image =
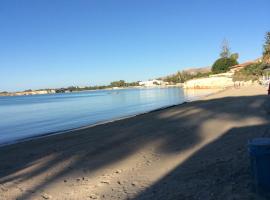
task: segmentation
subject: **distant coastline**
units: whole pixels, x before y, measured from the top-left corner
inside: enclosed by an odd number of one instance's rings
[[[72,89],[68,88],[54,89],[47,89],[35,90],[31,90],[16,92],[0,92],[0,96],[22,96],[41,95],[49,94],[64,93],[70,93],[79,92],[90,91],[107,90],[126,89],[133,89],[140,88],[138,89],[149,88],[158,88],[177,87],[182,87],[182,84],[168,84],[164,85],[152,85],[146,86],[142,85],[134,86],[113,87],[102,87],[98,88],[84,87],[73,87]]]

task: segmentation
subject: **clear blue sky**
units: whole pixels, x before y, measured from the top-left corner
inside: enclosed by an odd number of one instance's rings
[[[86,85],[107,84],[112,81],[122,79],[128,81],[145,80],[169,74],[188,67],[199,66],[210,66],[219,55],[221,42],[225,37],[229,41],[232,52],[240,53],[240,61],[255,59],[261,55],[265,32],[270,30],[270,0],[264,0],[174,0],[75,0],[0,0],[0,91],[12,91],[17,90],[61,87],[73,85]]]

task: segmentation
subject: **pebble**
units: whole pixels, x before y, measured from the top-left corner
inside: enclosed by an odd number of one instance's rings
[[[132,182],[131,185],[134,186],[138,185],[138,183],[136,182]]]
[[[105,181],[101,181],[101,183],[106,184],[110,184],[110,182],[106,180]]]
[[[51,196],[45,193],[44,192],[41,196],[45,199],[50,199],[51,197]]]
[[[2,186],[1,189],[3,191],[8,191],[8,189]]]
[[[95,195],[93,194],[88,197],[91,199],[97,199],[99,198]]]

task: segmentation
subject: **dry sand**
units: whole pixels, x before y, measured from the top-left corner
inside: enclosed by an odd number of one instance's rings
[[[247,150],[247,141],[253,137],[270,136],[269,123],[269,99],[266,93],[267,89],[260,86],[252,86],[239,89],[232,88],[210,96],[201,100],[146,114],[94,127],[81,130],[20,143],[0,148],[0,199],[113,199],[200,199],[204,200],[213,199],[259,199],[252,191],[251,179],[249,171],[249,162]]]

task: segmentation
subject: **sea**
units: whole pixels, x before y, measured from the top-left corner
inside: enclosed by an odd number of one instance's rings
[[[215,92],[217,90],[185,90],[179,87],[170,87],[166,88],[142,88],[126,89],[104,90],[89,91],[66,93],[49,94],[45,95],[19,96],[4,96],[0,97],[0,145],[4,145],[36,137],[52,134],[68,132],[70,130],[93,125],[110,122],[124,118],[133,116],[159,109],[168,107],[197,99]]]

